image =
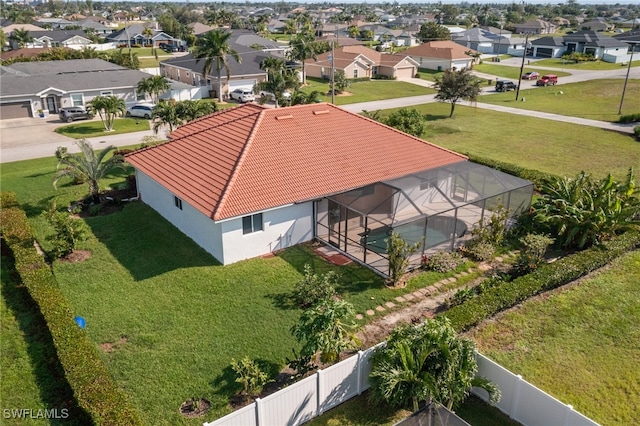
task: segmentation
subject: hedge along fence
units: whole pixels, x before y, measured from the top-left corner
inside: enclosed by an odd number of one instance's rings
[[[510,282],[505,282],[443,313],[450,319],[453,327],[458,331],[464,331],[478,324],[484,320],[537,294],[564,285],[600,268],[606,265],[616,258],[627,252],[640,247],[640,231],[629,231],[615,239],[574,254],[569,255],[554,262],[541,266],[529,274],[517,278]]]
[[[558,178],[558,176],[522,167],[512,164],[481,157],[466,153],[470,161],[490,167],[498,170],[533,182],[536,190],[539,190],[543,182]]]
[[[24,212],[19,206],[15,194],[4,192],[0,194],[0,220],[2,235],[14,256],[16,269],[34,301],[36,302],[48,326],[59,359],[68,382],[80,407],[88,413],[96,425],[143,425],[138,412],[133,408],[122,390],[118,388],[101,359],[97,350],[84,331],[75,323],[69,302],[59,289],[57,282],[48,265],[34,247],[35,239]]]

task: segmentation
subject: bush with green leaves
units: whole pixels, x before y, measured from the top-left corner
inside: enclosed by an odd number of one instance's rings
[[[451,307],[459,305],[468,300],[474,297],[476,293],[473,288],[469,287],[460,288],[450,297],[446,300],[446,304],[447,308],[451,308]]]
[[[415,108],[402,108],[393,112],[384,120],[384,124],[414,136],[421,137],[425,131],[427,126],[425,117],[419,113]]]
[[[325,299],[303,311],[298,323],[291,327],[291,333],[302,345],[300,352],[300,358],[314,358],[319,352],[319,360],[323,363],[336,363],[341,352],[359,347],[361,343],[354,333],[357,328],[355,321],[355,313],[353,305],[343,300]]]
[[[497,247],[501,245],[504,239],[506,227],[506,223],[509,213],[509,211],[502,206],[500,205],[491,211],[491,213],[488,217],[484,216],[479,222],[476,228],[471,231],[472,238],[478,242],[489,243]]]
[[[520,252],[516,260],[515,266],[519,273],[524,274],[533,270],[543,263],[545,254],[549,246],[554,243],[555,240],[546,235],[532,234],[528,234],[519,239],[522,245]]]
[[[637,140],[640,141],[640,126],[635,126],[633,130],[634,132],[634,134]]]
[[[640,113],[632,113],[634,114],[621,115],[617,121],[619,123],[627,124],[626,123],[640,122]]]
[[[424,255],[422,264],[425,269],[441,273],[446,273],[454,270],[465,262],[461,255],[457,252],[439,251],[429,255]]]
[[[410,257],[418,251],[422,245],[421,241],[411,244],[407,242],[396,232],[392,232],[387,240],[385,240],[387,245],[386,252],[388,258],[390,279],[394,285],[399,284],[401,278],[408,270],[410,263]]]
[[[235,382],[242,384],[242,389],[240,394],[246,398],[252,398],[260,395],[265,384],[267,384],[270,380],[268,374],[262,370],[256,361],[251,359],[247,356],[239,360],[232,359],[231,364],[232,369],[236,375]]]
[[[492,243],[473,239],[468,241],[465,245],[460,248],[460,252],[474,260],[481,261],[487,261],[493,258],[496,248]]]
[[[84,222],[71,216],[70,213],[58,211],[55,201],[50,204],[49,210],[42,212],[42,215],[54,229],[54,234],[47,238],[52,244],[51,255],[57,258],[65,257],[73,252],[79,242],[86,239],[86,230]]]
[[[304,264],[304,275],[302,279],[294,285],[293,296],[295,301],[300,307],[304,308],[315,305],[321,300],[334,298],[336,294],[335,286],[337,286],[338,276],[334,270],[321,275],[314,273],[310,264]]]

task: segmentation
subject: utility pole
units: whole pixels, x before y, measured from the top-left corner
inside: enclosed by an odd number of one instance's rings
[[[624,98],[628,81],[632,62],[635,49],[636,43],[632,43],[634,44],[631,44],[631,53],[629,61],[626,75],[624,84],[620,103],[619,108],[618,115],[621,115]]]
[[[333,39],[331,42],[331,52],[332,50],[331,57],[331,103],[335,105],[335,71],[334,67],[335,55],[335,43]]]
[[[519,97],[520,86],[521,86],[523,70],[526,56],[528,43],[529,33],[526,33],[523,56],[519,75],[519,80],[517,85],[516,96],[515,100],[517,101]]]

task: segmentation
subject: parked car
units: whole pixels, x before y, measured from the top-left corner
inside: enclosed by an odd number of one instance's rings
[[[498,80],[495,86],[495,90],[498,92],[503,92],[517,89],[517,85],[513,82],[508,80]]]
[[[126,110],[126,117],[139,117],[149,119],[152,117],[152,111],[155,106],[154,104],[146,103],[141,103],[128,107]]]
[[[232,100],[236,100],[240,102],[250,102],[255,101],[255,96],[251,90],[243,89],[236,89],[231,92],[230,93],[229,95]]]
[[[158,46],[159,48],[168,53],[177,52],[179,51],[179,49],[177,45],[170,44],[166,43],[160,43]]]
[[[550,75],[552,74],[548,75],[544,75],[537,80],[536,82],[536,86],[544,86],[553,85],[557,84],[559,78],[555,75]]]
[[[537,72],[528,72],[524,74],[523,73],[522,79],[525,80],[536,80],[539,78],[540,74]]]
[[[61,121],[70,123],[76,120],[87,119],[91,119],[95,116],[93,113],[88,111],[83,107],[77,106],[79,107],[65,107],[60,109],[59,113],[59,117]]]
[[[274,95],[273,93],[265,91],[260,91],[260,97],[264,97],[266,96],[270,98],[268,99],[273,99]],[[288,91],[284,91],[282,94],[282,98],[283,98],[287,100],[291,98],[291,92]]]

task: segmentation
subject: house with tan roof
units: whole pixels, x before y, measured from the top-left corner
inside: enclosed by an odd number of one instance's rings
[[[347,78],[376,78],[376,76],[384,76],[390,78],[412,78],[417,72],[418,64],[411,58],[403,54],[386,54],[361,45],[350,45],[336,48],[333,54],[333,62],[335,70],[343,72]],[[331,68],[331,52],[327,52],[317,56],[317,59],[309,59],[305,61],[305,72],[308,77],[325,78],[330,78]]]
[[[408,49],[402,52],[408,55],[418,63],[420,68],[432,69],[440,71],[450,69],[459,70],[463,68],[469,68],[472,66],[474,59],[469,53],[473,54],[478,52],[452,41],[447,40],[445,41],[430,41]]]
[[[418,266],[421,254],[456,247],[492,208],[503,204],[513,216],[529,207],[532,191],[532,183],[468,161],[466,157],[333,105],[324,103],[272,109],[251,103],[217,112],[186,124],[171,133],[169,142],[127,154],[126,159],[135,169],[139,197],[222,263],[227,264],[267,254],[315,239],[326,243],[383,275],[389,274],[385,240],[392,230],[408,241],[423,241],[423,249],[411,260]]]

